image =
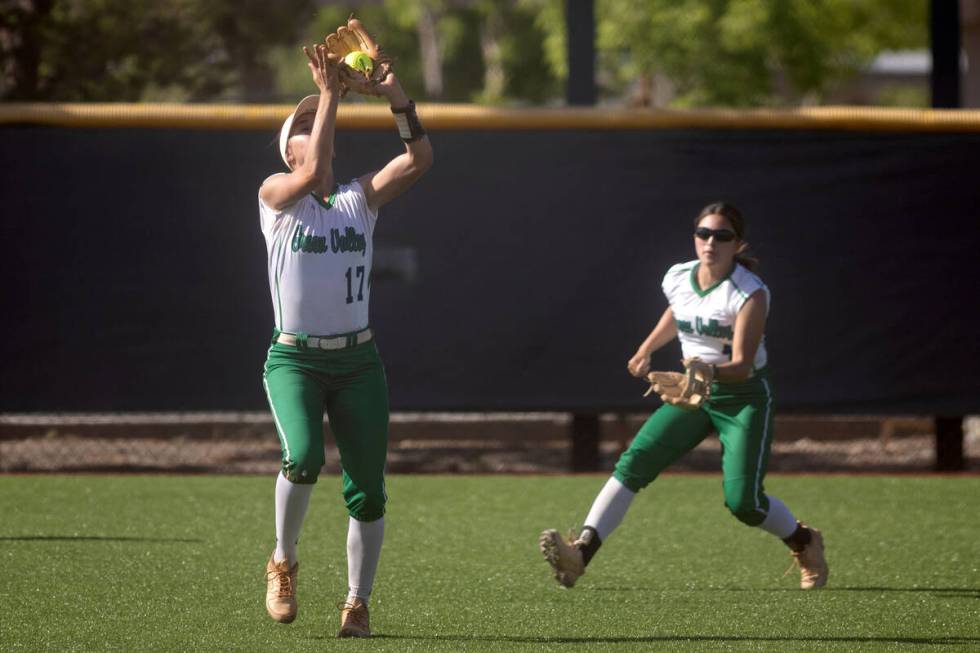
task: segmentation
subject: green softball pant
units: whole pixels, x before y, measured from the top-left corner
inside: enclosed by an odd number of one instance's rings
[[[387,385],[383,365],[374,340],[341,350],[313,350],[303,347],[280,344],[273,339],[264,369],[263,382],[282,448],[282,474],[293,483],[315,483],[325,461],[323,419],[325,410],[339,453],[342,470],[343,494],[350,516],[360,521],[374,521],[384,516],[386,500],[384,473],[387,451],[389,412]]]
[[[739,521],[755,527],[765,520],[769,507],[763,484],[771,446],[774,416],[772,392],[767,377],[761,376],[742,383],[714,384],[710,400],[705,407],[691,411],[665,404],[651,415],[617,463],[613,475],[630,490],[637,492],[651,483],[664,470],[697,445],[714,430],[718,432],[721,443],[724,498],[726,507]]]

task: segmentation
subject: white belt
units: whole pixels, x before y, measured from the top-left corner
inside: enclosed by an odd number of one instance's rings
[[[342,336],[328,337],[307,336],[306,341],[306,347],[312,349],[335,350],[342,349],[365,343],[372,339],[373,335],[370,328],[354,334]],[[299,340],[297,335],[283,332],[278,335],[277,342],[289,346],[297,346]]]

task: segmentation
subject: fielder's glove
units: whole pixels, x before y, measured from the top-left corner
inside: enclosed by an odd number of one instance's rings
[[[392,71],[392,60],[374,40],[363,25],[358,19],[351,17],[345,26],[341,26],[334,32],[325,37],[326,48],[340,60],[340,77],[343,95],[348,88],[365,95],[380,95],[377,86],[385,80]],[[369,58],[369,63],[352,53],[362,53]]]
[[[656,392],[664,403],[673,405],[686,410],[694,410],[699,408],[710,398],[710,390],[714,375],[714,367],[696,357],[683,361],[685,373],[652,371],[646,376],[651,385],[644,396],[648,396],[652,392]]]

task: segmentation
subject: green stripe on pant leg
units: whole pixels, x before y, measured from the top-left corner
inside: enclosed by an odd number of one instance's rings
[[[695,447],[709,434],[711,425],[708,415],[702,410],[687,411],[674,406],[665,404],[651,415],[638,432],[627,451],[622,454],[616,465],[613,476],[634,493],[645,487],[676,460]]]
[[[757,526],[763,522],[768,513],[769,503],[765,494],[763,481],[767,471],[772,439],[774,419],[773,398],[768,380],[760,377],[732,387],[723,386],[713,398],[708,412],[715,427],[718,431],[722,446],[723,486],[726,506],[736,518],[750,526]]]
[[[330,390],[327,401],[327,411],[330,428],[336,441],[343,470],[343,492],[349,515],[360,521],[374,521],[384,516],[387,497],[385,491],[384,474],[387,452],[389,415],[388,395],[383,366],[375,345],[373,341],[345,350],[331,361]]]

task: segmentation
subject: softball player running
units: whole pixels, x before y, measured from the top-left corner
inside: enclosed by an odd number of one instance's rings
[[[261,228],[267,242],[269,281],[276,324],[262,379],[282,447],[282,466],[275,488],[276,546],[267,564],[267,611],[274,620],[289,624],[297,615],[297,544],[313,487],[324,462],[323,417],[326,410],[343,467],[343,494],[349,514],[347,549],[349,591],[341,609],[341,636],[370,636],[367,607],[383,542],[386,497],[384,479],[389,415],[385,374],[368,322],[373,233],[380,208],[409,188],[433,163],[432,147],[394,73],[390,73],[370,89],[389,100],[407,150],[379,170],[335,186],[332,168],[335,122],[340,89],[339,60],[322,46],[305,51],[319,95],[305,97],[282,125],[279,150],[290,171],[267,177],[258,192]]]
[[[665,403],[645,422],[593,503],[580,534],[564,541],[554,529],[542,532],[539,544],[559,583],[571,588],[603,543],[620,524],[637,493],[715,429],[722,443],[722,466],[725,503],[733,516],[747,525],[759,527],[785,541],[800,570],[802,589],[822,588],[829,574],[821,532],[798,522],[784,503],[764,491],[763,484],[772,439],[773,395],[768,375],[764,331],[770,300],[768,287],[751,271],[756,261],[743,256],[745,223],[738,209],[726,203],[714,203],[704,208],[695,220],[694,244],[698,259],[669,268],[661,285],[670,305],[627,365],[630,374],[643,378],[649,373],[650,355],[678,336],[685,360],[697,357],[714,369],[709,400],[693,411]]]

